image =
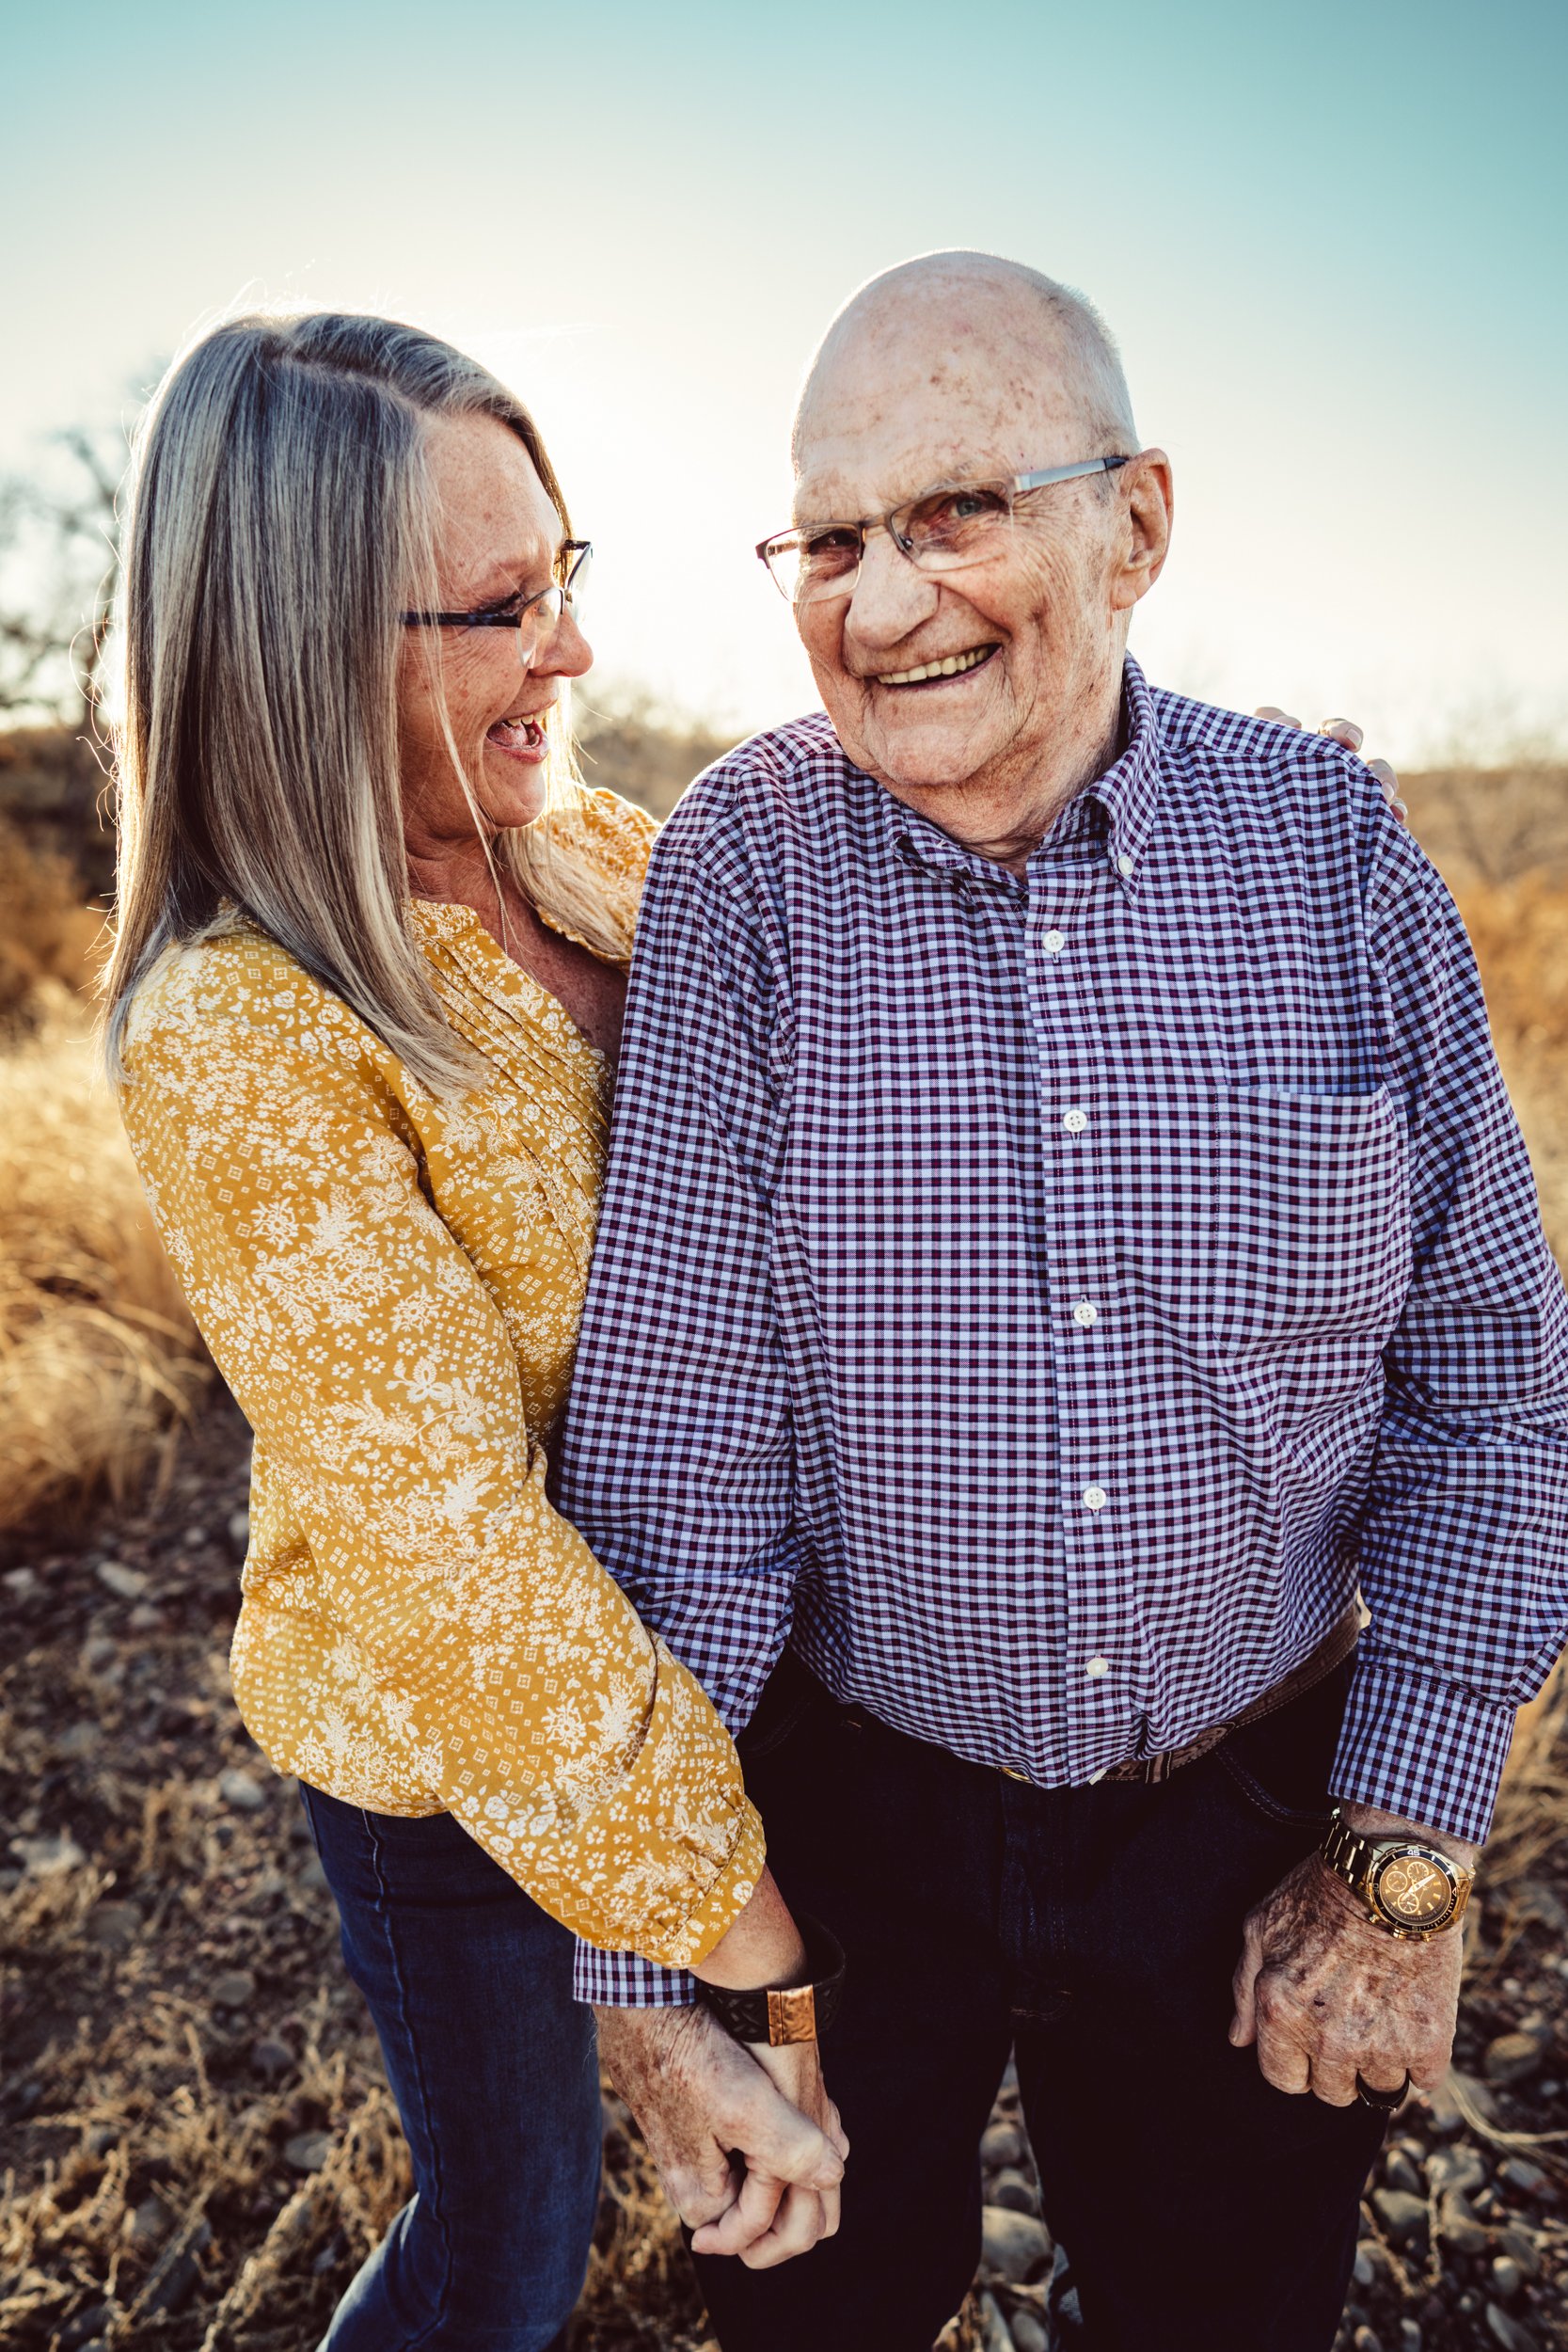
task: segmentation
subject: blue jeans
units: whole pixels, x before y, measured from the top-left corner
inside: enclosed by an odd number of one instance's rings
[[[601,2165],[600,2105],[593,2014],[571,1997],[573,1940],[446,1814],[415,1820],[362,1810],[302,1785],[304,1808],[341,1916],[343,1957],[371,2010],[412,2160],[416,2191],[350,2285],[319,2352],[549,2352],[581,2291],[595,2213]]]

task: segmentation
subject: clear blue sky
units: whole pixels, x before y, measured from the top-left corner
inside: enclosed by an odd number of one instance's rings
[[[0,374],[0,463],[16,464],[52,425],[103,414],[204,315],[260,295],[388,310],[437,326],[499,368],[536,406],[581,523],[601,548],[593,619],[603,671],[754,724],[803,705],[810,686],[750,544],[787,516],[786,422],[801,367],[829,315],[863,277],[914,250],[969,244],[1017,255],[1088,291],[1122,339],[1142,434],[1172,451],[1180,493],[1177,548],[1133,642],[1160,676],[1227,700],[1353,708],[1406,758],[1458,720],[1562,723],[1568,717],[1568,496],[1559,447],[1568,404],[1568,270],[1564,269],[1568,8],[1523,0],[1230,5],[1230,0],[1124,0],[1123,6],[711,5],[438,8],[282,0],[245,12],[162,1],[51,10],[5,0],[6,137],[0,151],[8,365]]]

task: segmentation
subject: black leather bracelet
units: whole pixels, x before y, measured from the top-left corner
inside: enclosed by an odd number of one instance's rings
[[[807,1950],[808,1981],[798,1986],[736,1990],[698,1981],[699,1999],[736,2041],[778,2046],[818,2040],[831,2028],[841,2000],[847,1964],[841,1945],[820,1922],[801,1915],[797,1920]]]

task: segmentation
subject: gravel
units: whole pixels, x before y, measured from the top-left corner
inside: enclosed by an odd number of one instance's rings
[[[214,1979],[210,1989],[210,1998],[214,2008],[233,2010],[247,2008],[253,2000],[256,1993],[256,1979],[250,1972],[244,1970],[223,1972]]]
[[[218,1783],[218,1791],[224,1802],[236,1810],[246,1813],[260,1812],[266,1801],[264,1788],[255,1776],[241,1767],[234,1767],[223,1772]]]
[[[1037,2217],[990,2203],[982,2212],[982,2257],[984,2266],[1013,2284],[1025,2283],[1041,2275],[1051,2265],[1053,2243],[1043,2224]]]
[[[1502,2034],[1488,2043],[1482,2065],[1488,2081],[1500,2086],[1512,2086],[1526,2082],[1541,2071],[1550,2044],[1550,2037],[1537,2029],[1520,2029]]]

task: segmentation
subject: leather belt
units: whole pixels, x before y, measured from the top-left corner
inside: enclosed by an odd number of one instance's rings
[[[1330,1675],[1354,1650],[1369,1613],[1357,1595],[1320,1645],[1294,1669],[1227,1723],[1208,1729],[1184,1745],[1151,1756],[1126,1758],[1095,1776],[1095,1782],[1161,1784],[1184,1766],[1213,1753],[1230,1735],[1291,1704]],[[1010,1767],[1000,1767],[1007,1777],[1027,1782],[1031,1776]]]

